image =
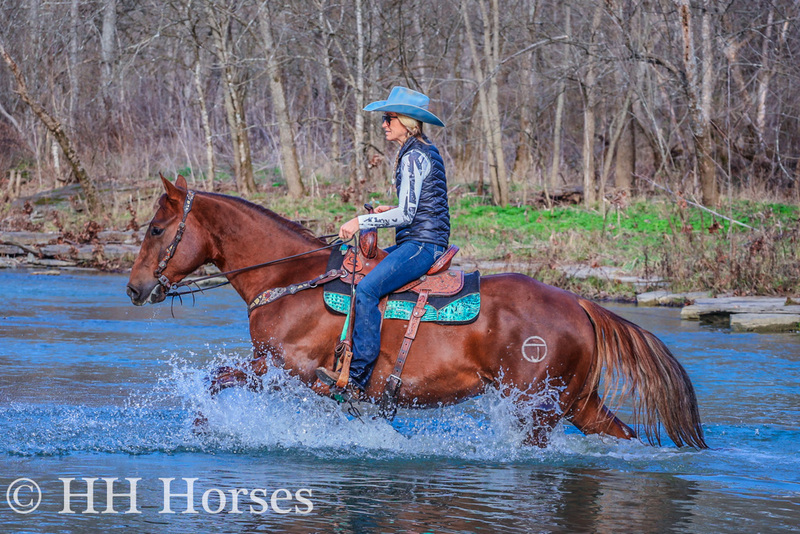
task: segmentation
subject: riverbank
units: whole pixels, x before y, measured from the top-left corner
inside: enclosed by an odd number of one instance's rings
[[[790,296],[800,294],[800,210],[796,205],[740,200],[727,201],[725,209],[716,214],[662,197],[639,198],[604,211],[571,205],[541,206],[538,197],[501,208],[490,204],[489,200],[459,189],[451,194],[451,242],[462,248],[454,263],[466,270],[478,269],[485,274],[514,271],[524,273],[544,282],[595,299],[634,301],[638,294],[657,289],[679,292],[699,291],[709,294]],[[138,187],[106,192],[108,211],[94,220],[81,210],[72,190],[47,192],[16,200],[0,210],[0,252],[7,266],[92,267],[110,271],[127,270],[135,257],[156,199],[164,191],[158,179]],[[341,223],[361,211],[344,191],[331,187],[300,199],[291,199],[280,189],[259,191],[250,200],[301,223],[318,235],[334,234]],[[386,246],[393,241],[392,230],[380,230],[379,245]],[[391,203],[391,198],[370,194],[372,204]]]
[[[138,252],[144,235],[143,231],[122,231],[113,230],[99,232],[85,237],[66,236],[62,233],[48,232],[0,232],[0,267],[48,267],[53,268],[78,267],[110,271],[126,270],[130,268]]]

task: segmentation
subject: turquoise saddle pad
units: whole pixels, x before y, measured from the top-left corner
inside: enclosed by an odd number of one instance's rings
[[[422,322],[434,322],[442,324],[465,324],[473,322],[478,318],[480,310],[480,273],[476,272],[464,274],[464,288],[456,295],[447,297],[433,296],[429,297]],[[332,312],[346,315],[350,309],[351,287],[338,279],[324,284],[324,302],[327,308]],[[410,291],[390,294],[384,314],[384,319],[392,319],[409,320],[419,295]],[[337,269],[342,265],[343,253],[339,249],[332,251],[327,270]]]
[[[425,307],[425,313],[421,320],[425,322],[435,322],[445,324],[464,324],[473,322],[477,319],[480,311],[480,293],[471,293],[454,299],[438,309],[428,302]],[[416,303],[408,300],[393,300],[391,295],[384,313],[384,319],[392,319],[409,320]],[[346,315],[349,309],[351,296],[333,292],[324,291],[324,300],[326,307],[331,311]]]

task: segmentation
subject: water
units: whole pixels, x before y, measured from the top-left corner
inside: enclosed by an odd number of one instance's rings
[[[64,273],[55,277],[0,270],[0,523],[4,532],[107,532],[126,528],[138,532],[555,532],[775,532],[795,530],[800,523],[800,335],[735,334],[680,321],[677,310],[611,306],[614,311],[656,333],[680,357],[695,385],[710,451],[696,451],[584,436],[568,424],[557,429],[547,449],[524,447],[508,401],[495,391],[459,406],[427,411],[401,411],[395,423],[350,417],[331,400],[319,398],[278,370],[271,370],[260,393],[229,389],[214,401],[204,393],[204,376],[216,364],[239,360],[250,354],[245,305],[230,289],[215,290],[174,308],[174,320],[168,303],[153,307],[133,308],[124,294],[125,276]],[[209,433],[193,433],[192,422],[199,409],[210,418]],[[42,495],[36,510],[22,514],[35,497],[34,481]],[[90,478],[93,485],[91,508],[87,498]]]

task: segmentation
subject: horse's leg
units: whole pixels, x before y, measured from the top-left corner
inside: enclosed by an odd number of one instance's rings
[[[216,369],[210,380],[209,392],[213,397],[222,391],[231,387],[247,387],[254,391],[259,390],[261,386],[260,381],[253,379],[266,373],[268,369],[268,362],[266,354],[252,359],[246,363],[243,367],[222,366]],[[207,428],[208,420],[203,413],[198,412],[193,423],[194,428],[196,432],[202,432]]]
[[[212,395],[216,395],[223,390],[232,387],[247,387],[254,391],[260,389],[260,381],[253,379],[266,373],[269,367],[266,355],[262,355],[248,361],[241,367],[222,366],[217,369],[211,379],[211,383],[209,390]]]
[[[547,446],[550,434],[562,417],[562,413],[558,408],[559,399],[543,399],[541,391],[533,394],[523,394],[515,400],[515,414],[520,426],[526,433],[524,444],[543,448]]]
[[[616,417],[604,404],[595,389],[587,398],[576,400],[566,417],[584,434],[591,434],[600,433],[623,439],[632,439],[636,437],[635,432]]]
[[[561,413],[536,410],[533,416],[532,423],[529,418],[521,415],[518,416],[522,425],[526,426],[530,425],[527,430],[527,434],[524,443],[528,445],[536,446],[542,448],[546,447],[548,443],[550,434],[561,418]]]

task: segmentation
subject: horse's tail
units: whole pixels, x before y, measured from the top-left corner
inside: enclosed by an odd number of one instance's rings
[[[689,445],[698,448],[707,448],[704,438],[694,388],[685,370],[664,344],[656,336],[619,316],[587,300],[577,299],[593,323],[596,339],[596,360],[589,384],[597,389],[602,374],[605,385],[604,400],[608,403],[606,393],[610,393],[612,400],[622,388],[620,401],[629,395],[633,400],[634,424],[642,424],[647,442],[660,444],[660,424],[677,446]]]

